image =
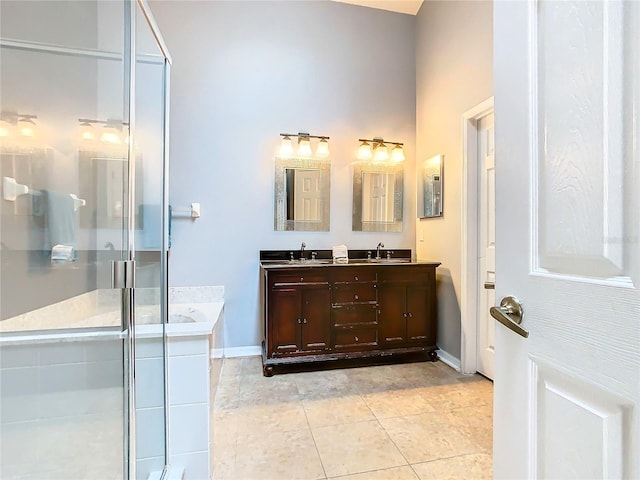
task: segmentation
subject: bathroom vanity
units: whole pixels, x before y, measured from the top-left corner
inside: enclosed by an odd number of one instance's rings
[[[315,259],[299,259],[298,252],[280,251],[261,251],[260,284],[263,325],[263,372],[266,377],[279,372],[312,367],[323,368],[351,363],[370,363],[406,360],[409,356],[435,360],[437,324],[436,311],[435,270],[440,263],[426,262],[411,262],[409,250],[398,250],[376,260],[366,251],[352,251],[349,263],[334,263],[329,257],[330,251],[313,252]]]

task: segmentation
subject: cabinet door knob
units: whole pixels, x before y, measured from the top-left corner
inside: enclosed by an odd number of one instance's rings
[[[359,297],[356,293],[355,298],[357,301],[359,298]]]
[[[403,317],[406,318],[407,318],[407,313],[403,313]]]
[[[358,279],[359,281],[358,276],[356,276],[354,277],[355,281],[358,281]]]
[[[410,318],[412,318],[412,313],[410,312],[406,315]]]
[[[299,317],[297,320],[298,325],[299,324],[301,324],[301,320]]]
[[[359,337],[357,336],[355,336],[355,342],[358,342],[359,341]]]
[[[304,325],[305,324],[307,323],[307,319],[305,317],[303,320]]]

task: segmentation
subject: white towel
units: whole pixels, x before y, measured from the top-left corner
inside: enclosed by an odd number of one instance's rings
[[[74,247],[70,245],[57,244],[52,247],[51,256],[51,263],[64,263],[71,262],[75,260],[74,251]]]
[[[333,247],[333,261],[337,263],[348,263],[348,249],[346,245],[338,245]]]

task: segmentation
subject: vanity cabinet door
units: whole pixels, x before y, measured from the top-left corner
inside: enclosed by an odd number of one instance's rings
[[[406,288],[404,285],[388,284],[382,284],[379,290],[379,339],[381,344],[388,346],[398,345],[406,343],[407,338],[406,325]]]
[[[427,284],[418,284],[406,286],[406,324],[407,340],[410,342],[420,342],[435,345],[436,340],[435,336],[436,328],[435,316],[432,314],[431,307],[435,303],[431,296],[431,290]]]
[[[277,356],[296,353],[300,351],[301,341],[300,307],[301,305],[301,289],[297,287],[285,288],[273,289],[270,293],[268,319],[268,344],[267,346],[269,354]]]
[[[331,305],[330,292],[328,286],[324,286],[313,288],[302,288],[302,303],[301,346],[302,350],[309,351],[316,350],[323,351],[329,349],[330,337],[330,321]]]

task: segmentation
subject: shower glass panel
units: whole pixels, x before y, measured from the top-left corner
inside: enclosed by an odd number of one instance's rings
[[[121,1],[0,1],[0,186],[3,192],[0,201],[0,478],[97,479],[147,478],[149,471],[161,471],[165,462],[165,332],[166,304],[165,165],[164,161],[166,60],[155,51],[158,73],[145,72],[130,41],[137,47],[148,24],[137,2]],[[112,289],[112,263],[136,259],[139,289]],[[130,390],[129,381],[135,365],[140,385]],[[136,137],[136,111],[139,107],[140,138]],[[135,79],[137,69],[142,76],[139,84]]]

